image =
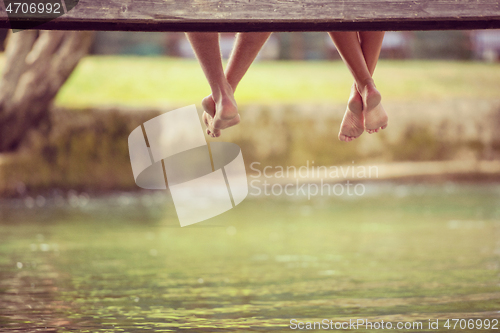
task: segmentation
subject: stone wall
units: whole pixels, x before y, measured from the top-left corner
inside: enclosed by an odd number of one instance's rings
[[[240,107],[241,123],[236,127],[225,130],[219,140],[237,143],[241,147],[247,167],[253,162],[260,162],[260,166],[301,166],[313,161],[317,165],[338,165],[356,163],[385,163],[395,161],[487,160],[500,159],[500,101],[462,100],[451,100],[417,103],[402,103],[392,102],[385,105],[390,117],[389,127],[380,133],[371,135],[365,133],[358,139],[350,143],[341,142],[336,138],[345,105],[277,105],[273,106],[249,105]],[[16,154],[0,155],[0,195],[18,195],[30,191],[49,191],[53,189],[87,191],[136,190],[128,154],[127,139],[130,132],[142,123],[167,110],[128,110],[111,108],[96,110],[69,110],[57,109],[52,112],[51,123],[29,134],[29,138]]]

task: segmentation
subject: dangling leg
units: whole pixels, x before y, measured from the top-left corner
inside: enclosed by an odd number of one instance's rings
[[[356,80],[352,87],[346,111],[343,118],[339,134],[339,140],[349,142],[358,137],[363,133],[364,129],[363,100],[359,92],[359,88],[367,84],[371,78],[370,74],[366,66],[366,62],[363,55],[357,32],[331,32],[329,33],[346,65],[353,75]]]
[[[225,73],[226,78],[233,91],[234,91],[241,80],[255,59],[261,49],[271,34],[270,32],[262,32],[257,33],[239,33],[236,38],[234,47],[228,62]],[[214,126],[214,121],[216,118],[216,102],[215,104],[213,94],[203,98],[202,104],[205,111],[203,115],[203,119],[207,127],[207,134],[211,135],[213,133],[216,137],[220,136],[220,129],[232,126],[239,122],[239,116],[227,122],[225,127],[220,127]]]
[[[368,70],[373,77],[373,75],[380,53],[385,32],[379,31],[367,31],[365,32],[359,32],[359,37],[360,43],[366,63]],[[387,126],[388,117],[381,103],[377,106],[369,111],[364,112],[364,126],[368,133],[373,133],[377,132],[381,129],[385,129]]]
[[[381,98],[380,94],[376,89],[366,63],[357,32],[334,32],[330,34],[338,49],[345,63],[354,77],[357,89],[363,99],[363,108],[368,109],[372,108],[379,104]]]
[[[361,46],[360,37],[357,32],[330,32],[330,35],[336,46],[346,65],[351,72],[356,82],[351,89],[351,94],[341,127],[339,135],[340,140],[349,142],[361,135],[365,127],[365,122],[364,115],[379,105],[381,100],[381,96],[377,89],[376,89]]]
[[[219,43],[219,37],[217,33],[203,33],[197,32],[195,33],[186,33],[188,39],[191,44],[210,86],[215,106],[216,111],[213,118],[213,126],[217,129],[221,129],[239,123],[239,118],[236,102],[234,98],[234,94],[233,89],[225,77],[222,65]],[[211,136],[217,136],[213,132]]]

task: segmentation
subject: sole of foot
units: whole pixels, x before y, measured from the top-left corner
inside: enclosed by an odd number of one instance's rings
[[[364,127],[366,131],[370,134],[376,133],[383,129],[387,128],[388,116],[386,112],[381,103],[381,95],[373,83],[367,84],[362,92],[363,99]]]
[[[365,130],[370,134],[377,133],[381,130],[385,129],[388,125],[388,116],[386,112],[381,103],[374,108],[370,110],[365,112],[365,123],[364,121]]]
[[[363,133],[364,129],[363,102],[361,97],[354,86],[351,91],[351,95],[348,102],[347,108],[344,115],[341,125],[340,130],[338,137],[341,141],[349,142],[359,137]]]

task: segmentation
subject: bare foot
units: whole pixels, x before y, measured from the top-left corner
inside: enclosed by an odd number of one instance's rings
[[[235,125],[240,122],[240,117],[237,111],[237,106],[231,91],[230,93],[222,93],[217,102],[214,100],[213,95],[209,95],[202,100],[202,104],[204,111],[202,118],[207,128],[206,133],[212,137],[219,137],[221,133],[221,130]]]
[[[373,81],[371,81],[361,86],[359,84],[358,87],[357,91],[358,90],[362,98],[363,102],[363,110],[366,111],[370,110],[376,107],[381,101],[381,95],[378,90],[377,90]]]
[[[385,129],[387,126],[388,118],[387,114],[385,110],[381,104],[381,96],[375,86],[373,82],[368,82],[360,91],[363,101],[364,125],[365,130],[370,134],[379,132],[380,129]]]
[[[341,141],[349,142],[359,137],[363,133],[364,129],[363,104],[362,98],[354,85],[353,85],[345,114],[344,115],[339,134],[338,136]]]
[[[365,111],[365,128],[368,133],[371,134],[379,132],[382,129],[386,129],[388,122],[388,117],[386,112],[381,103],[379,103],[376,107],[368,111]]]

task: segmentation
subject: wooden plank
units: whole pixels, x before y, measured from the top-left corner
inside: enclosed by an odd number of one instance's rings
[[[66,14],[37,27],[39,29],[84,30],[176,31],[317,31],[340,30],[435,30],[460,29],[487,29],[500,28],[500,1],[495,0],[325,0],[93,0],[80,0],[78,4]],[[27,19],[21,14],[16,17],[10,16],[11,21],[30,26],[44,22],[43,18],[32,17]],[[4,6],[0,6],[0,28],[10,28],[9,19]]]

